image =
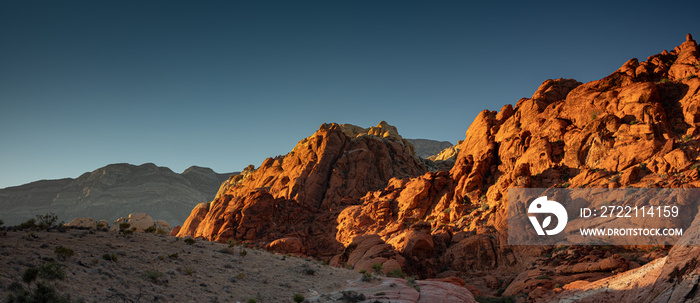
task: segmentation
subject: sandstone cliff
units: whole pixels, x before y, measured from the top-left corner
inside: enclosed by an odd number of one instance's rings
[[[179,175],[166,167],[159,167],[151,163],[136,166],[128,164],[112,164],[84,174],[75,179],[43,180],[15,187],[0,189],[0,217],[8,225],[18,224],[37,215],[52,212],[58,215],[60,220],[67,222],[78,217],[88,217],[112,221],[133,212],[145,212],[173,224],[181,224],[196,203],[213,199],[218,187],[231,174],[218,174],[208,168],[192,166]]]
[[[412,145],[398,134],[396,128],[382,121],[379,125],[367,129],[352,125],[324,124],[311,136],[300,141],[291,152],[284,156],[266,159],[256,170],[250,167],[238,178],[234,178],[223,184],[217,198],[210,203],[202,203],[196,207],[179,231],[178,236],[194,236],[222,242],[228,239],[253,240],[266,243],[282,238],[299,238],[302,246],[296,250],[312,255],[329,257],[340,252],[343,248],[335,239],[335,221],[339,212],[349,205],[354,205],[368,192],[385,187],[391,178],[404,178],[421,174],[425,171],[424,165],[415,155]]]
[[[213,201],[195,208],[179,234],[221,241],[231,238],[269,243],[276,240],[286,250],[327,258],[336,252],[331,264],[364,269],[376,263],[426,278],[460,276],[484,293],[525,294],[532,300],[541,300],[559,284],[588,283],[641,265],[613,251],[603,251],[593,247],[567,247],[555,260],[551,247],[507,246],[506,208],[508,187],[697,187],[700,183],[696,162],[700,159],[700,144],[697,139],[700,122],[700,64],[697,44],[689,34],[686,41],[672,51],[651,56],[642,62],[632,58],[606,78],[586,83],[570,79],[546,80],[530,97],[502,107],[500,111],[482,111],[466,132],[453,167],[448,171],[426,172],[398,136],[379,138],[346,131],[340,125],[325,125],[314,135],[301,141],[288,156],[268,160]],[[696,249],[677,247],[671,251],[650,291],[650,301],[669,292],[684,298],[694,293],[693,274],[698,272]],[[666,251],[630,252],[648,261],[663,257]]]

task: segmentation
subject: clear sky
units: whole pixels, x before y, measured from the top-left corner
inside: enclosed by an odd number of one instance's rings
[[[180,172],[192,165],[211,167],[218,172],[240,171],[249,164],[258,165],[267,157],[285,154],[300,140],[310,135],[325,122],[350,123],[369,128],[383,119],[396,126],[404,137],[459,141],[478,112],[484,109],[496,110],[523,97],[529,97],[545,79],[565,77],[585,82],[605,77],[633,56],[642,59],[681,44],[688,32],[700,37],[700,2],[604,2],[458,1],[0,1],[0,188],[41,180],[76,176],[111,163],[154,163]]]

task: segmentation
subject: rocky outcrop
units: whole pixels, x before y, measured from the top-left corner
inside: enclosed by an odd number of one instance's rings
[[[391,178],[404,178],[421,174],[426,168],[414,153],[412,145],[400,136],[394,127],[382,121],[377,127],[363,128],[352,125],[323,124],[315,134],[299,142],[288,155],[267,159],[256,169],[247,169],[241,178],[224,184],[217,197],[210,203],[196,207],[181,228],[177,236],[192,236],[218,241],[232,239],[258,241],[264,244],[286,237],[296,237],[302,239],[308,254],[329,257],[342,251],[342,247],[335,239],[335,217],[345,206],[357,204],[367,192],[385,187]]]
[[[572,288],[640,266],[617,251],[585,247],[568,248],[556,252],[550,247],[508,246],[507,241],[507,189],[521,187],[700,187],[700,174],[694,165],[700,158],[700,143],[697,137],[700,124],[700,66],[697,43],[689,36],[683,44],[672,51],[648,57],[646,61],[631,59],[606,78],[586,83],[570,79],[545,80],[530,98],[523,98],[496,111],[482,111],[468,128],[451,169],[427,172],[412,155],[410,146],[391,128],[382,124],[370,129],[344,125],[324,125],[312,136],[301,141],[289,155],[266,160],[259,168],[227,186],[213,202],[196,208],[178,233],[220,241],[231,238],[268,243],[287,237],[299,237],[307,254],[332,260],[335,265],[365,267],[369,264],[399,264],[405,272],[425,278],[459,276],[481,293],[492,296],[498,287],[514,295],[528,294],[530,300],[541,300],[561,284]],[[691,249],[674,248],[667,258],[675,260],[661,270],[667,282],[654,284],[653,299],[669,291],[686,297],[694,291],[697,252]],[[652,260],[663,256],[649,250],[643,257]]]
[[[223,181],[228,179],[231,174],[218,174],[208,168],[192,166],[179,175],[165,167],[159,167],[151,163],[137,166],[128,164],[111,164],[91,172],[86,173],[75,179],[47,180],[35,182],[15,187],[0,189],[0,206],[5,224],[14,226],[31,218],[38,214],[55,213],[63,221],[69,221],[78,217],[87,217],[112,221],[131,212],[145,212],[175,224],[181,224],[197,202],[210,201]]]
[[[123,217],[115,220],[110,230],[113,231],[118,231],[122,229],[122,222],[128,225],[128,229],[141,232],[153,230],[154,231],[158,231],[160,233],[167,234],[171,233],[170,226],[166,221],[162,220],[155,220],[149,215],[145,213],[131,213],[127,217]]]
[[[690,168],[700,155],[700,147],[696,139],[699,122],[697,108],[700,102],[700,80],[696,76],[700,71],[696,43],[690,39],[671,52],[652,56],[642,63],[634,58],[606,78],[584,84],[571,79],[546,80],[531,97],[519,100],[515,106],[506,105],[499,111],[484,111],[479,114],[466,132],[454,165],[449,172],[430,173],[408,179],[393,180],[383,189],[367,193],[358,205],[349,206],[338,216],[337,239],[346,246],[356,238],[375,233],[406,257],[407,253],[401,250],[407,235],[427,244],[425,235],[408,232],[415,223],[428,224],[428,234],[433,240],[432,250],[424,250],[419,263],[410,262],[413,258],[406,258],[405,271],[441,275],[458,272],[470,283],[487,284],[475,277],[484,272],[500,273],[525,270],[549,249],[542,247],[511,247],[506,244],[507,226],[506,222],[507,190],[513,187],[664,187],[699,186],[697,170]],[[612,255],[600,256],[578,252],[565,262],[570,265],[551,268],[551,274],[565,282],[573,277],[593,281],[630,268],[628,262]],[[523,287],[508,293],[518,294],[541,287],[549,292],[556,284],[548,278],[538,278],[523,276]]]

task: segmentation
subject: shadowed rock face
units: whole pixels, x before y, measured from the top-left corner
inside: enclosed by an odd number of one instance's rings
[[[146,212],[175,225],[184,221],[194,205],[199,202],[211,200],[222,182],[228,178],[231,174],[217,174],[212,169],[192,166],[179,175],[166,167],[159,167],[150,163],[138,166],[127,164],[112,164],[91,172],[86,173],[75,179],[47,180],[39,181],[15,187],[0,189],[0,216],[7,225],[15,225],[41,214],[52,212],[58,215],[60,220],[67,222],[77,217],[87,217],[112,221],[133,212]]]
[[[500,111],[482,111],[466,132],[451,171],[425,172],[397,136],[379,137],[347,135],[339,125],[323,125],[315,135],[301,141],[288,156],[266,160],[260,167],[209,204],[196,208],[179,233],[221,241],[228,238],[258,240],[266,243],[285,237],[300,237],[304,247],[296,249],[321,258],[336,253],[332,261],[338,265],[366,267],[369,262],[402,267],[405,272],[426,278],[459,275],[485,293],[494,293],[496,288],[508,286],[507,294],[529,293],[532,300],[544,298],[555,285],[598,280],[632,268],[631,260],[589,247],[569,249],[554,262],[542,261],[538,269],[529,269],[550,247],[507,246],[507,189],[513,187],[696,187],[700,185],[700,175],[693,165],[700,157],[700,144],[697,139],[700,121],[700,68],[697,43],[688,36],[687,41],[672,51],[650,56],[644,63],[632,58],[608,77],[584,84],[571,79],[546,80],[532,96],[502,107]],[[697,250],[673,248],[656,283],[646,283],[658,295],[670,289],[680,297],[692,292],[689,273],[697,273]],[[649,259],[664,257],[650,252]]]
[[[405,139],[413,144],[415,151],[416,155],[422,158],[426,159],[430,157],[438,154],[442,151],[453,146],[453,144],[447,141],[439,141],[424,139]]]

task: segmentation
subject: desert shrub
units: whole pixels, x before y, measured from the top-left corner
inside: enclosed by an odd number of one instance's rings
[[[64,260],[73,256],[74,254],[74,250],[72,249],[61,246],[59,246],[55,248],[54,252],[60,260]]]
[[[257,300],[256,299],[251,297],[252,298],[250,298],[246,301],[249,303],[257,303]]]
[[[146,234],[147,233],[154,233],[156,232],[156,228],[155,226],[151,226],[145,229]]]
[[[168,234],[166,230],[159,228],[156,230],[156,234],[161,235],[166,235]]]
[[[103,254],[102,258],[105,260],[113,262],[117,262],[117,258],[116,254],[112,253],[110,254]]]
[[[403,271],[399,268],[398,268],[391,271],[386,275],[390,277],[401,278],[405,278],[406,276],[406,274],[402,272]]]
[[[4,225],[4,221],[2,220],[0,220],[0,226]]]
[[[240,252],[239,250],[239,255],[242,256],[242,257],[247,255],[247,251],[243,248],[241,248]]]
[[[305,299],[305,297],[301,294],[298,293],[293,296],[293,300],[294,302],[299,303],[303,302]]]
[[[417,290],[418,291],[420,291],[420,288],[416,281],[416,277],[412,276],[413,277],[408,277],[406,280],[406,285],[411,287]]]
[[[36,221],[35,219],[30,219],[24,222],[19,225],[20,229],[33,229],[37,228]]]
[[[11,303],[38,303],[42,302],[59,303],[71,303],[70,296],[67,294],[59,294],[53,286],[39,282],[34,289],[26,288],[21,285],[15,285],[6,298],[6,302]]]
[[[50,212],[43,215],[36,215],[38,222],[37,226],[42,229],[47,229],[55,227],[58,220],[58,216],[55,214],[51,212]]]
[[[191,245],[195,244],[196,240],[190,237],[188,237],[184,239],[184,243],[186,244]]]
[[[237,243],[234,239],[228,239],[227,241],[229,248],[233,248],[232,247],[238,244]]]
[[[157,282],[159,278],[163,277],[164,274],[161,272],[157,270],[147,270],[143,272],[142,275],[143,278],[152,282],[155,283]]]
[[[27,284],[30,284],[37,279],[39,273],[39,269],[35,266],[31,266],[24,271],[22,275],[22,281]]]
[[[380,274],[382,273],[383,265],[380,263],[375,263],[371,266],[372,268],[374,273],[376,274]]]
[[[361,281],[368,282],[372,280],[372,274],[370,273],[365,272],[361,278]]]
[[[179,256],[178,253],[174,253],[167,256],[169,257],[167,258],[172,259],[178,259]]]
[[[316,270],[312,268],[305,264],[302,267],[302,271],[304,274],[312,276],[315,275],[316,271]]]
[[[119,229],[121,230],[125,230],[129,228],[131,226],[130,223],[124,222],[119,224]]]
[[[132,235],[134,232],[134,230],[126,229],[128,230],[123,230],[121,231],[123,235]]]
[[[360,302],[366,300],[366,298],[364,294],[356,292],[357,291],[341,291],[342,296],[341,300],[345,302],[352,303]]]
[[[66,274],[64,269],[65,265],[52,261],[53,262],[48,262],[44,264],[39,267],[39,277],[48,280],[63,280]]]

